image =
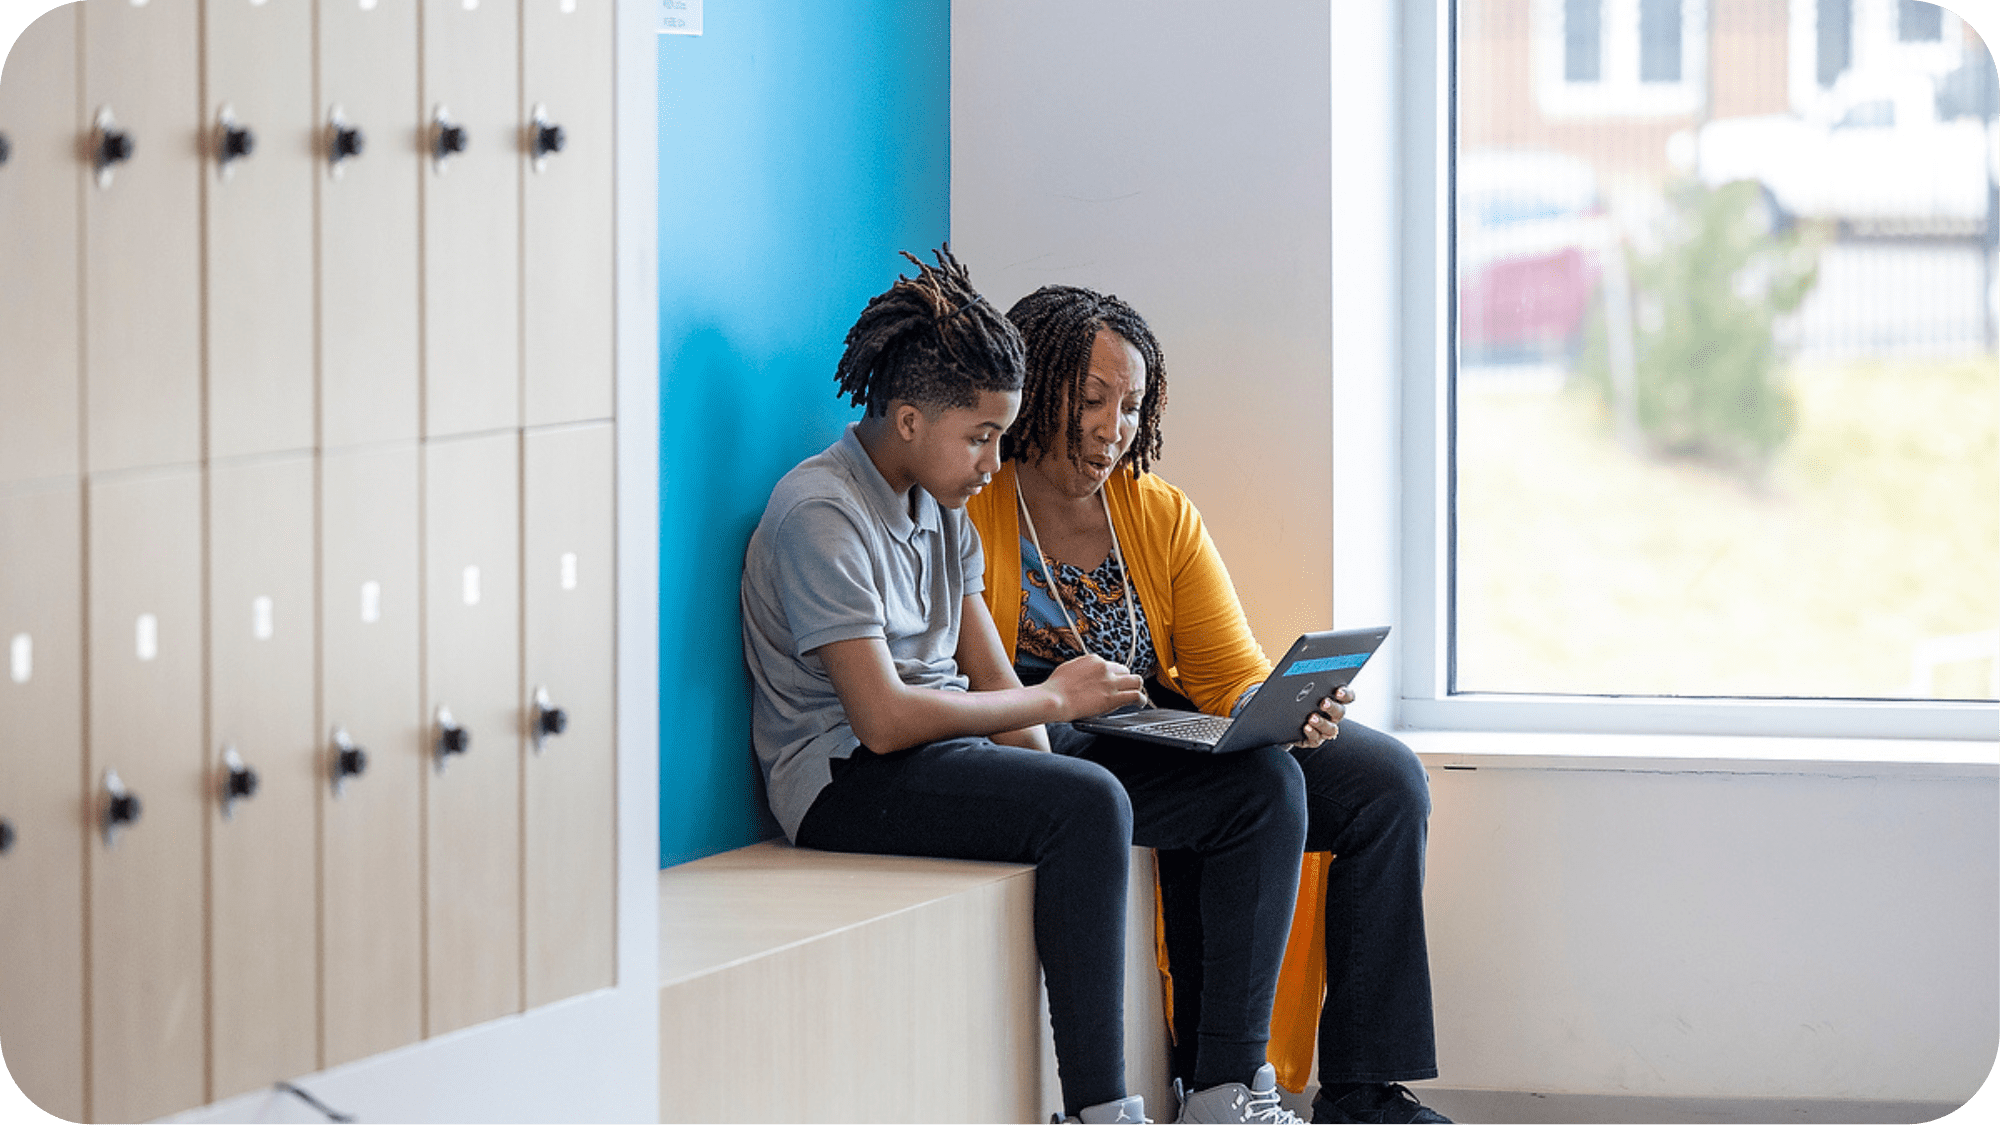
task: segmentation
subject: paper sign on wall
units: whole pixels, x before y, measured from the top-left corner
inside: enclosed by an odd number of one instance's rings
[[[665,34],[700,36],[702,32],[703,18],[703,0],[659,0],[658,33]]]

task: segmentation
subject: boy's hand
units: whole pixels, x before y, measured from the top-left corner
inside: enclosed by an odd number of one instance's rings
[[[1122,706],[1140,703],[1144,698],[1144,680],[1122,665],[1094,655],[1084,655],[1059,665],[1045,683],[1057,696],[1061,712],[1055,719],[1065,721],[1102,714]]]

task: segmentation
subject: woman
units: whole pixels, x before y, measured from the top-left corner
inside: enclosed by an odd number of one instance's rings
[[[1146,676],[1154,700],[1221,715],[1236,711],[1272,668],[1248,627],[1225,568],[1188,498],[1147,470],[1160,453],[1166,375],[1159,346],[1143,318],[1123,301],[1081,288],[1050,285],[1022,299],[1007,314],[1027,342],[1027,371],[1019,417],[1002,441],[1005,463],[991,485],[967,507],[985,545],[985,599],[1019,676],[1032,684],[1072,657],[1097,653]],[[1405,744],[1343,718],[1352,694],[1343,688],[1319,705],[1289,753],[1307,781],[1307,852],[1332,852],[1331,862],[1309,856],[1293,941],[1311,941],[1315,918],[1325,918],[1324,954],[1287,957],[1272,1049],[1293,1088],[1303,1087],[1311,1033],[1285,1027],[1288,1017],[1318,1009],[1319,1092],[1312,1106],[1317,1122],[1447,1122],[1399,1084],[1437,1075],[1420,889],[1429,802],[1425,772]],[[1206,918],[1213,878],[1199,856],[1163,847],[1158,855],[1177,1076],[1193,1075],[1210,1041],[1216,935],[1262,929]],[[1169,749],[1091,735],[1059,724],[1049,729],[1055,751],[1099,761],[1110,747],[1124,760],[1169,760]],[[1315,967],[1324,959],[1324,1006]],[[1325,872],[1323,910],[1316,879]]]

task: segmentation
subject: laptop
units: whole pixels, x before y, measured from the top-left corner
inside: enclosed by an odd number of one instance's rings
[[[1232,718],[1174,709],[1131,708],[1071,722],[1075,727],[1091,733],[1140,739],[1152,743],[1219,754],[1273,744],[1288,744],[1301,740],[1305,721],[1337,686],[1349,684],[1391,631],[1388,626],[1354,630],[1311,633],[1300,636],[1241,712]]]

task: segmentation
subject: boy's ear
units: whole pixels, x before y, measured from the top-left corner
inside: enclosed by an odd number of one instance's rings
[[[891,422],[899,438],[905,442],[914,441],[917,435],[918,423],[924,416],[923,411],[911,402],[898,402],[890,407]]]

